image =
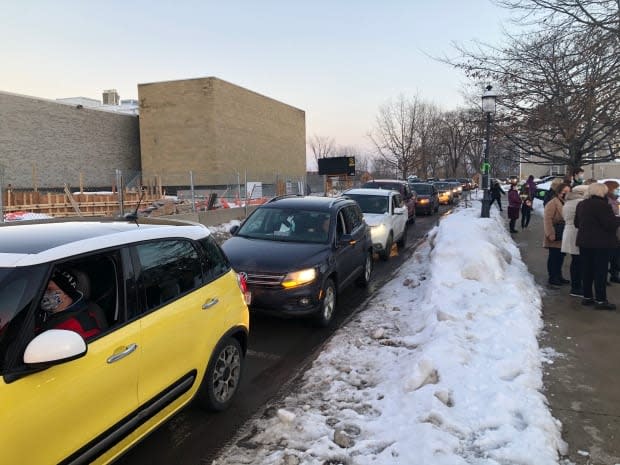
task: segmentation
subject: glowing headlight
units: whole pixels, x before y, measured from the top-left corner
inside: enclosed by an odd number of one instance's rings
[[[421,204],[425,204],[429,203],[429,199],[423,198],[425,199],[420,199],[417,201]]]
[[[291,288],[303,285],[310,283],[316,279],[317,273],[315,267],[306,269],[294,272],[288,273],[285,277],[281,285],[286,288]]]

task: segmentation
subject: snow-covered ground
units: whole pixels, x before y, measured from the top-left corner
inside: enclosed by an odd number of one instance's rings
[[[490,219],[480,219],[480,203],[474,202],[472,208],[456,210],[430,232],[427,240],[399,270],[394,280],[385,286],[349,324],[336,333],[306,373],[295,392],[276,404],[267,407],[212,464],[295,465],[417,465],[501,464],[538,465],[557,464],[566,449],[559,422],[552,417],[543,394],[542,367],[555,352],[539,348],[537,337],[542,328],[540,291],[520,257],[519,251],[507,232],[505,221],[494,208]]]

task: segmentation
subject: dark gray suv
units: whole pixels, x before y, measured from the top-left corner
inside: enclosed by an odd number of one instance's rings
[[[312,316],[320,326],[327,326],[332,320],[338,296],[342,289],[354,282],[366,287],[371,277],[373,263],[372,254],[372,243],[369,228],[357,203],[350,199],[342,198],[286,196],[274,199],[258,208],[239,226],[231,229],[233,236],[224,243],[222,247],[236,271],[247,276],[247,283],[252,295],[251,310],[286,316]]]

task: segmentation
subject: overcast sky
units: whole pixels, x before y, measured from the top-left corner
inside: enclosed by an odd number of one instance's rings
[[[116,88],[122,98],[137,98],[137,83],[211,76],[217,77],[305,110],[308,138],[314,134],[333,137],[339,145],[368,146],[367,132],[372,128],[379,106],[402,93],[407,96],[417,94],[448,109],[463,103],[458,91],[465,79],[459,73],[428,57],[454,53],[451,41],[466,43],[476,39],[497,43],[507,13],[486,0],[329,0],[175,1],[140,0],[136,1],[0,0],[1,21],[0,34],[0,90],[45,98],[59,98],[81,96],[101,99],[102,89]]]

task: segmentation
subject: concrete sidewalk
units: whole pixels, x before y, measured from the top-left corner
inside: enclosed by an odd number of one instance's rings
[[[512,235],[520,249],[523,260],[543,290],[543,309],[544,329],[540,342],[541,348],[551,347],[560,355],[546,366],[544,374],[545,393],[549,401],[553,415],[563,423],[562,434],[569,447],[568,459],[574,464],[601,465],[620,465],[620,284],[611,284],[607,289],[609,301],[618,305],[618,311],[602,311],[582,306],[580,298],[569,296],[570,285],[552,289],[547,285],[546,263],[548,252],[542,246],[543,233],[542,206],[538,206],[538,210],[533,212],[529,228],[521,231],[519,218],[517,224],[518,233]],[[570,255],[564,261],[564,278],[569,278]],[[501,217],[506,218],[506,208]]]

